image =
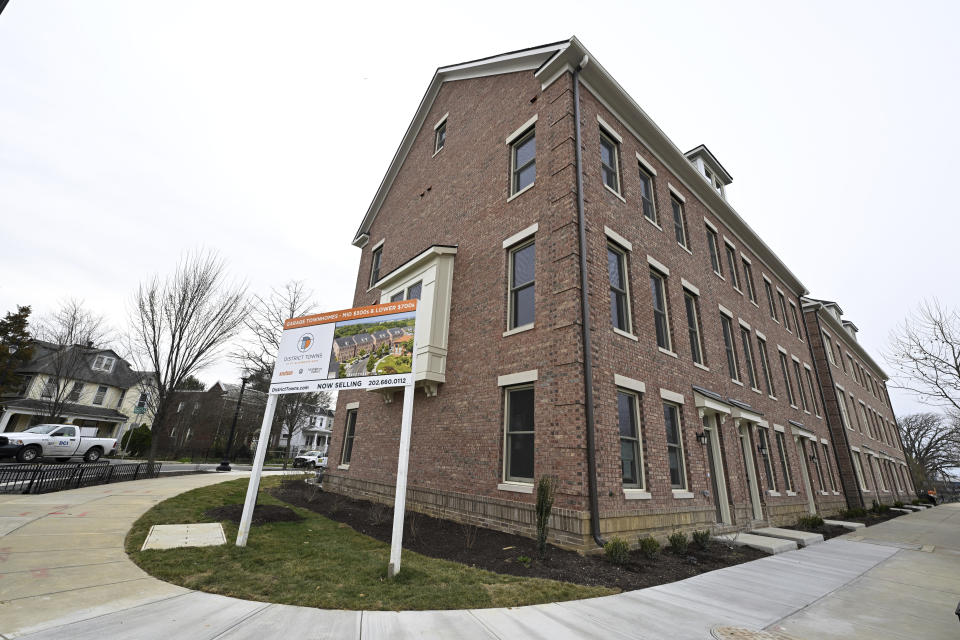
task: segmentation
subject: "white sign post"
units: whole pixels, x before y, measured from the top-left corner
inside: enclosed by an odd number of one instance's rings
[[[292,393],[308,393],[330,390],[388,389],[404,386],[404,396],[391,554],[388,572],[391,577],[399,571],[400,564],[414,392],[414,371],[416,355],[416,320],[417,300],[407,300],[289,319],[285,323],[270,388],[236,542],[236,546],[246,546],[265,459],[268,441],[279,394]],[[379,373],[374,348],[380,340],[379,347],[387,346],[393,360],[389,364],[391,373]],[[410,338],[414,345],[409,354],[410,371],[405,371],[405,356]],[[361,337],[370,350],[361,350],[352,339]]]

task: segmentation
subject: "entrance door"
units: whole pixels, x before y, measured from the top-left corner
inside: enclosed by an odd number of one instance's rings
[[[731,524],[732,520],[730,515],[729,504],[726,488],[726,484],[719,437],[720,425],[719,415],[715,415],[703,417],[703,425],[708,438],[706,447],[711,483],[716,514],[715,515],[717,524]]]
[[[739,430],[741,445],[745,468],[745,476],[748,488],[748,493],[751,501],[753,516],[754,520],[763,520],[762,506],[760,500],[756,472],[753,462],[752,449],[749,424],[744,422],[739,425]]]
[[[808,506],[810,514],[816,514],[816,509],[813,492],[813,488],[811,483],[808,466],[808,459],[806,445],[806,439],[802,437],[797,437],[797,443],[800,460],[800,466],[805,489],[808,499]]]

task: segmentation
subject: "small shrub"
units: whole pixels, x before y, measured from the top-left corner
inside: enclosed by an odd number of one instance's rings
[[[368,514],[368,520],[371,525],[376,526],[384,524],[388,519],[388,508],[386,505],[379,503],[375,503],[370,508]]]
[[[607,560],[614,564],[620,565],[625,563],[629,556],[629,546],[625,539],[614,536],[604,546],[604,553]]]
[[[464,536],[465,549],[473,549],[477,539],[479,531],[478,527],[474,525],[473,524],[461,524],[461,530]]]
[[[695,546],[701,550],[705,550],[709,547],[710,541],[710,534],[709,530],[695,530],[692,534],[692,540]]]
[[[904,507],[904,503],[902,501],[898,500],[893,503],[893,507],[902,509]]]
[[[916,498],[911,501],[911,505],[915,506],[919,506],[920,504],[920,500],[917,498]]]
[[[824,526],[824,521],[822,517],[816,514],[799,517],[797,524],[798,528],[806,530],[813,530]]]
[[[517,562],[521,564],[526,568],[529,568],[532,562],[532,560],[530,557],[523,555],[517,557]]]
[[[867,515],[867,511],[862,508],[857,507],[842,511],[840,514],[841,518],[851,518],[864,517]]]
[[[639,539],[639,550],[644,557],[651,560],[659,550],[660,544],[656,539],[649,535]]]
[[[688,550],[689,543],[687,535],[683,531],[679,531],[672,534],[668,537],[669,547],[674,554],[681,555],[685,555]]]
[[[876,514],[883,514],[889,512],[891,506],[884,504],[880,503],[876,500],[873,500],[872,504],[871,511]]]
[[[542,559],[546,556],[546,550],[549,520],[554,501],[556,484],[555,480],[549,476],[542,476],[537,483],[536,514],[537,543],[538,555]]]

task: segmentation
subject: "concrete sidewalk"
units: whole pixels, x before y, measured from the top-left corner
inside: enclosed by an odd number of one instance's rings
[[[247,601],[192,591],[153,579],[135,566],[123,552],[123,539],[135,519],[155,503],[189,489],[247,475],[235,474],[162,478],[35,496],[0,496],[0,590],[0,633],[4,638],[137,639],[202,638],[232,640],[287,636],[302,638],[541,638],[552,640],[564,638],[710,638],[711,627],[736,626],[754,630],[784,628],[800,638],[851,637],[859,631],[872,638],[901,638],[893,623],[841,627],[864,611],[900,616],[911,604],[913,595],[899,609],[886,606],[907,585],[925,594],[925,563],[936,555],[901,548],[928,537],[958,547],[955,518],[960,511],[947,506],[891,520],[934,518],[930,523],[904,523],[905,531],[880,531],[882,525],[853,533],[866,536],[876,530],[882,539],[855,541],[840,539],[698,576],[680,582],[596,599],[505,609],[392,612],[333,611]],[[955,637],[960,625],[949,626],[938,617],[929,624],[911,617],[912,638]],[[955,577],[960,554],[946,555],[936,605],[929,604],[931,615],[937,614],[951,595],[949,570]],[[906,544],[896,540],[897,536],[912,536]]]

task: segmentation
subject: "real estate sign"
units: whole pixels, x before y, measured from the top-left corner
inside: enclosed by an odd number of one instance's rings
[[[413,349],[416,319],[417,300],[407,300],[292,318],[285,322],[270,388],[270,394],[278,394],[404,386],[413,383]]]

